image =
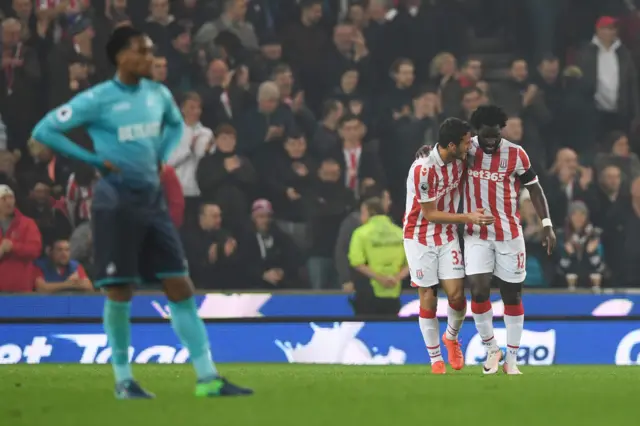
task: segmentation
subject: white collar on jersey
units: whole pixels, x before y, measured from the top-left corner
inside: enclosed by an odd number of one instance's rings
[[[439,148],[437,144],[436,144],[432,150],[431,153],[431,155],[433,155],[436,162],[441,167],[445,165],[445,164],[439,153]]]

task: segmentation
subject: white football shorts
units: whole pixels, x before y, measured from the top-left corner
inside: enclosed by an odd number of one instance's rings
[[[414,240],[404,239],[404,247],[413,286],[422,287],[431,287],[439,284],[440,280],[461,279],[465,277],[463,258],[457,236],[454,240],[440,246],[426,246]]]
[[[506,282],[515,283],[520,283],[524,281],[526,277],[526,254],[524,237],[520,236],[512,240],[500,241],[483,240],[475,236],[464,235],[465,257],[465,272],[467,276],[488,273],[493,273],[493,275]]]

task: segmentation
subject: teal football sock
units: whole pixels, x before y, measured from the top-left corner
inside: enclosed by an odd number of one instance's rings
[[[111,361],[115,377],[117,383],[124,381],[133,379],[128,353],[131,340],[130,317],[131,302],[118,302],[107,299],[104,306],[103,323],[112,352]]]
[[[186,300],[178,302],[169,302],[171,321],[174,330],[184,346],[188,349],[192,363],[199,381],[204,381],[212,379],[217,376],[217,371],[213,363],[209,349],[209,342],[204,323],[198,314],[195,299],[192,297]]]

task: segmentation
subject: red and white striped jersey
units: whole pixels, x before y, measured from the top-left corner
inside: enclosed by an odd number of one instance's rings
[[[421,203],[436,201],[437,210],[456,214],[460,202],[461,194],[461,188],[460,184],[465,171],[464,161],[456,160],[445,165],[436,146],[427,157],[417,159],[412,165],[407,178],[407,186],[406,211],[404,221],[404,238],[415,240],[421,244],[429,246],[439,246],[447,243],[455,239],[457,235],[455,224],[438,224],[427,221],[422,214]]]
[[[505,139],[501,140],[497,152],[488,155],[479,147],[477,137],[473,137],[467,159],[467,181],[465,186],[464,211],[469,213],[481,208],[485,208],[485,214],[490,214],[496,218],[494,225],[484,226],[467,224],[466,231],[469,235],[473,235],[485,240],[504,241],[514,239],[522,235],[518,205],[520,187],[521,183],[519,177],[529,171],[531,166],[528,156],[522,147]],[[529,185],[539,182],[535,175],[525,184]]]

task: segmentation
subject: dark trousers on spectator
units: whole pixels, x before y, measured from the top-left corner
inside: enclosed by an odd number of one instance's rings
[[[202,197],[185,197],[185,206],[183,227],[188,227],[197,224],[199,219],[199,211],[202,201]]]
[[[368,279],[354,279],[354,284],[356,288],[356,294],[349,300],[356,315],[370,315],[393,316],[397,316],[401,308],[401,303],[399,298],[379,298],[374,295],[373,289]]]

